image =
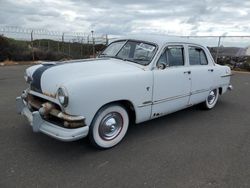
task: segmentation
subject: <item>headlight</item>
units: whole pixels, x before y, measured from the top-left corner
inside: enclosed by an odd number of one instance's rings
[[[68,96],[66,89],[62,87],[60,87],[57,92],[57,94],[58,100],[61,105],[65,107],[68,105],[68,99],[69,101]]]

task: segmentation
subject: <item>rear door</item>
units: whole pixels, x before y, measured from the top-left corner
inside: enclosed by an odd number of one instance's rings
[[[189,104],[191,105],[199,103],[205,101],[208,95],[210,90],[212,89],[213,81],[213,77],[214,67],[212,63],[208,61],[208,57],[205,49],[199,46],[193,45],[189,45],[188,48],[188,54],[191,73],[192,84],[191,89],[191,94]]]
[[[164,115],[178,110],[183,108],[187,106],[189,100],[191,85],[191,73],[187,64],[187,60],[185,54],[185,49],[183,45],[173,44],[175,45],[168,45],[161,55],[157,63],[156,68],[153,72],[154,74],[154,84],[153,99],[152,114],[152,118]]]

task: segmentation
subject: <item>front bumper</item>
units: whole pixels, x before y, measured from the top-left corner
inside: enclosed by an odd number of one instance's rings
[[[16,100],[17,113],[24,115],[28,120],[33,129],[34,132],[41,132],[56,139],[63,141],[72,141],[80,139],[87,136],[88,135],[89,127],[87,126],[78,128],[70,129],[61,127],[47,121],[43,119],[38,111],[31,112],[27,106],[27,103],[21,98],[23,97],[17,97]]]

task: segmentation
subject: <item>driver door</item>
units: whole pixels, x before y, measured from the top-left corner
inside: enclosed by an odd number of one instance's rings
[[[153,102],[151,118],[155,118],[164,115],[181,109],[187,107],[189,101],[191,86],[191,72],[189,67],[186,63],[187,61],[185,49],[184,45],[179,45],[173,44],[175,45],[168,45],[165,49],[158,61],[156,68],[153,72],[154,76],[154,81]]]

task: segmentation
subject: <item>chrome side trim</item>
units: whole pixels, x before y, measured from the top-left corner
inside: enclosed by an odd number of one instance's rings
[[[200,89],[202,90],[197,90],[190,93],[190,95],[192,95],[205,92],[212,90],[210,89]]]
[[[229,77],[234,75],[232,74],[227,74],[225,75],[220,76],[222,77]]]
[[[185,97],[190,96],[190,93],[182,95],[181,95],[170,97],[167,98],[154,101],[153,104],[156,104],[164,102],[173,100]]]
[[[154,104],[153,103],[151,100],[150,103],[144,104],[143,102],[143,104],[138,106],[138,108],[149,106]]]
[[[146,101],[142,103],[144,104],[142,105],[152,104],[152,101]]]
[[[147,101],[143,103],[144,104],[138,106],[139,108],[141,107],[150,106],[148,105],[153,105],[169,101],[179,99],[181,98],[190,96],[196,94],[206,92],[212,90],[210,89],[201,89],[203,90],[198,90],[182,95],[175,96],[162,99],[157,100],[152,102],[153,101]]]

